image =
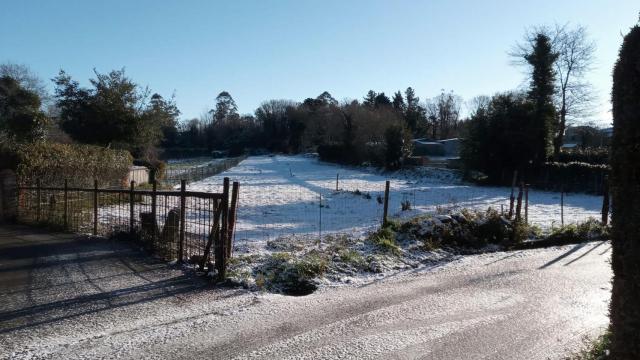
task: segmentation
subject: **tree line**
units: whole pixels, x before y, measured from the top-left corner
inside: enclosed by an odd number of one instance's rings
[[[411,152],[411,138],[443,139],[460,136],[464,138],[462,157],[467,168],[482,171],[494,180],[504,177],[505,171],[535,167],[559,155],[566,126],[587,114],[592,97],[584,77],[590,67],[594,47],[582,27],[557,26],[553,28],[533,28],[512,51],[514,63],[525,66],[531,83],[527,91],[514,91],[475,98],[471,103],[468,119],[461,116],[463,100],[452,92],[445,91],[422,102],[411,86],[388,97],[384,92],[371,90],[360,100],[338,102],[328,91],[301,101],[278,99],[264,101],[252,114],[241,115],[231,94],[225,91],[219,93],[212,108],[198,118],[180,121],[180,113],[173,96],[165,97],[135,83],[122,69],[104,73],[95,72],[95,76],[85,88],[63,71],[52,79],[55,88],[53,96],[47,94],[43,83],[24,66],[8,64],[0,66],[0,132],[4,143],[30,141],[47,138],[62,142],[76,142],[129,150],[138,159],[156,161],[159,149],[199,149],[203,154],[222,149],[233,155],[250,150],[291,153],[318,151],[323,159],[353,164],[369,163],[397,169]]]

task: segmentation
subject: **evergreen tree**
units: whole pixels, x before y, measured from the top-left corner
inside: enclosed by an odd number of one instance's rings
[[[381,108],[391,106],[391,100],[386,96],[384,92],[378,94],[375,98],[374,103],[374,107],[377,108]]]
[[[324,105],[336,106],[338,105],[338,101],[332,97],[332,96],[329,92],[325,91],[315,99]]]
[[[528,93],[528,98],[535,104],[535,117],[536,121],[535,132],[536,140],[534,144],[530,144],[534,147],[533,164],[538,165],[546,161],[553,151],[553,137],[555,128],[556,116],[556,112],[553,102],[553,98],[555,91],[555,79],[554,64],[558,57],[558,54],[553,52],[550,38],[546,35],[541,33],[536,36],[532,52],[526,55],[525,60],[532,66],[530,89]]]
[[[401,92],[397,91],[394,95],[392,101],[392,105],[395,110],[400,112],[400,113],[404,114],[406,110],[406,106]]]
[[[414,135],[417,135],[421,122],[424,122],[425,118],[425,111],[419,104],[419,97],[415,96],[414,90],[410,87],[405,90],[406,106],[405,119],[409,128]]]
[[[220,122],[232,116],[237,117],[237,107],[234,100],[230,94],[226,91],[222,91],[216,98],[216,104],[215,108],[216,109],[209,111],[213,113],[214,121],[216,122]]]
[[[16,79],[8,76],[0,77],[0,143],[4,140],[10,140],[16,142],[28,142],[44,138],[46,118],[40,110],[40,98],[36,92],[23,88]]]
[[[384,134],[385,142],[385,165],[388,169],[393,170],[401,168],[405,158],[411,154],[411,141],[409,132],[402,125],[392,125],[387,128]]]
[[[640,211],[638,207],[640,203],[640,26],[635,26],[624,39],[613,74],[613,85],[612,96],[614,127],[611,162],[612,170],[613,215],[612,220],[612,255],[613,283],[610,310],[612,338],[611,343],[611,359],[640,359],[640,264]]]
[[[371,90],[369,90],[366,96],[365,96],[363,104],[368,107],[371,108],[375,107],[377,94],[375,91]]]

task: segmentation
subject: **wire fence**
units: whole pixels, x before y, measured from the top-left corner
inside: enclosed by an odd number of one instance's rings
[[[284,179],[260,179],[260,173],[256,173],[254,182],[243,178],[243,190],[240,194],[238,216],[235,235],[236,245],[250,247],[255,243],[268,242],[277,248],[280,240],[294,239],[298,242],[316,242],[330,236],[359,238],[381,227],[385,211],[385,181],[379,177],[360,174],[349,176],[319,174],[304,178],[292,173]],[[504,187],[482,187],[460,182],[442,181],[426,182],[419,179],[412,181],[391,179],[388,200],[388,218],[406,219],[427,214],[449,214],[466,209],[484,212],[491,208],[508,216],[511,205],[511,189]],[[522,216],[531,224],[539,226],[544,231],[572,223],[581,223],[592,217],[601,219],[602,196],[573,193],[556,192],[528,189],[522,200]],[[519,190],[517,186],[514,190],[514,212]],[[246,176],[246,169],[241,169],[236,176]],[[226,174],[233,178],[236,174],[231,171]]]
[[[174,186],[179,185],[182,180],[184,180],[189,183],[201,180],[221,173],[239,164],[242,160],[246,158],[245,156],[238,157],[209,160],[203,164],[188,166],[176,164],[165,169],[164,174],[160,180],[163,185],[168,186]]]

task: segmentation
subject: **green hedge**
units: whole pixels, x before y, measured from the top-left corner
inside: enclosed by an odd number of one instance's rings
[[[592,164],[609,164],[609,148],[605,147],[599,147],[597,148],[586,148],[564,149],[560,152],[558,158],[558,162],[565,163],[570,163],[574,162]]]
[[[597,165],[579,162],[560,163],[558,162],[548,162],[543,165],[539,182],[542,187],[558,190],[563,189],[570,192],[584,192],[600,194],[602,193],[603,180],[610,170],[608,165]]]
[[[98,180],[100,186],[121,184],[125,178],[132,163],[132,158],[127,150],[115,150],[91,145],[67,144],[41,142],[32,144],[20,146],[14,149],[15,155],[14,168],[20,181],[24,184],[34,184],[38,178],[44,186],[60,186],[64,184],[64,180],[67,179],[69,186],[81,186],[88,187],[93,186],[94,179]]]

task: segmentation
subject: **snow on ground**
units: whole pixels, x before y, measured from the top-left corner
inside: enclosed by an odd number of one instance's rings
[[[374,169],[346,167],[319,161],[316,157],[308,155],[286,156],[251,156],[238,165],[216,176],[190,184],[187,188],[194,191],[220,192],[223,178],[227,177],[240,183],[239,205],[236,229],[236,244],[262,243],[280,237],[293,237],[316,238],[332,234],[344,234],[360,236],[376,228],[381,222],[383,211],[382,198],[384,194],[385,180],[390,180],[390,195],[389,212],[390,216],[405,218],[421,214],[465,208],[483,211],[490,207],[500,210],[502,205],[507,212],[509,204],[510,188],[502,187],[482,187],[462,182],[454,171],[431,168],[420,168],[390,173],[383,173]],[[560,225],[560,193],[545,191],[529,190],[529,221],[545,229]],[[599,216],[602,197],[583,194],[567,194],[564,200],[564,223],[580,222],[592,216]],[[401,202],[410,201],[412,209],[408,211],[401,211]],[[336,191],[336,178],[338,174],[340,191]]]

